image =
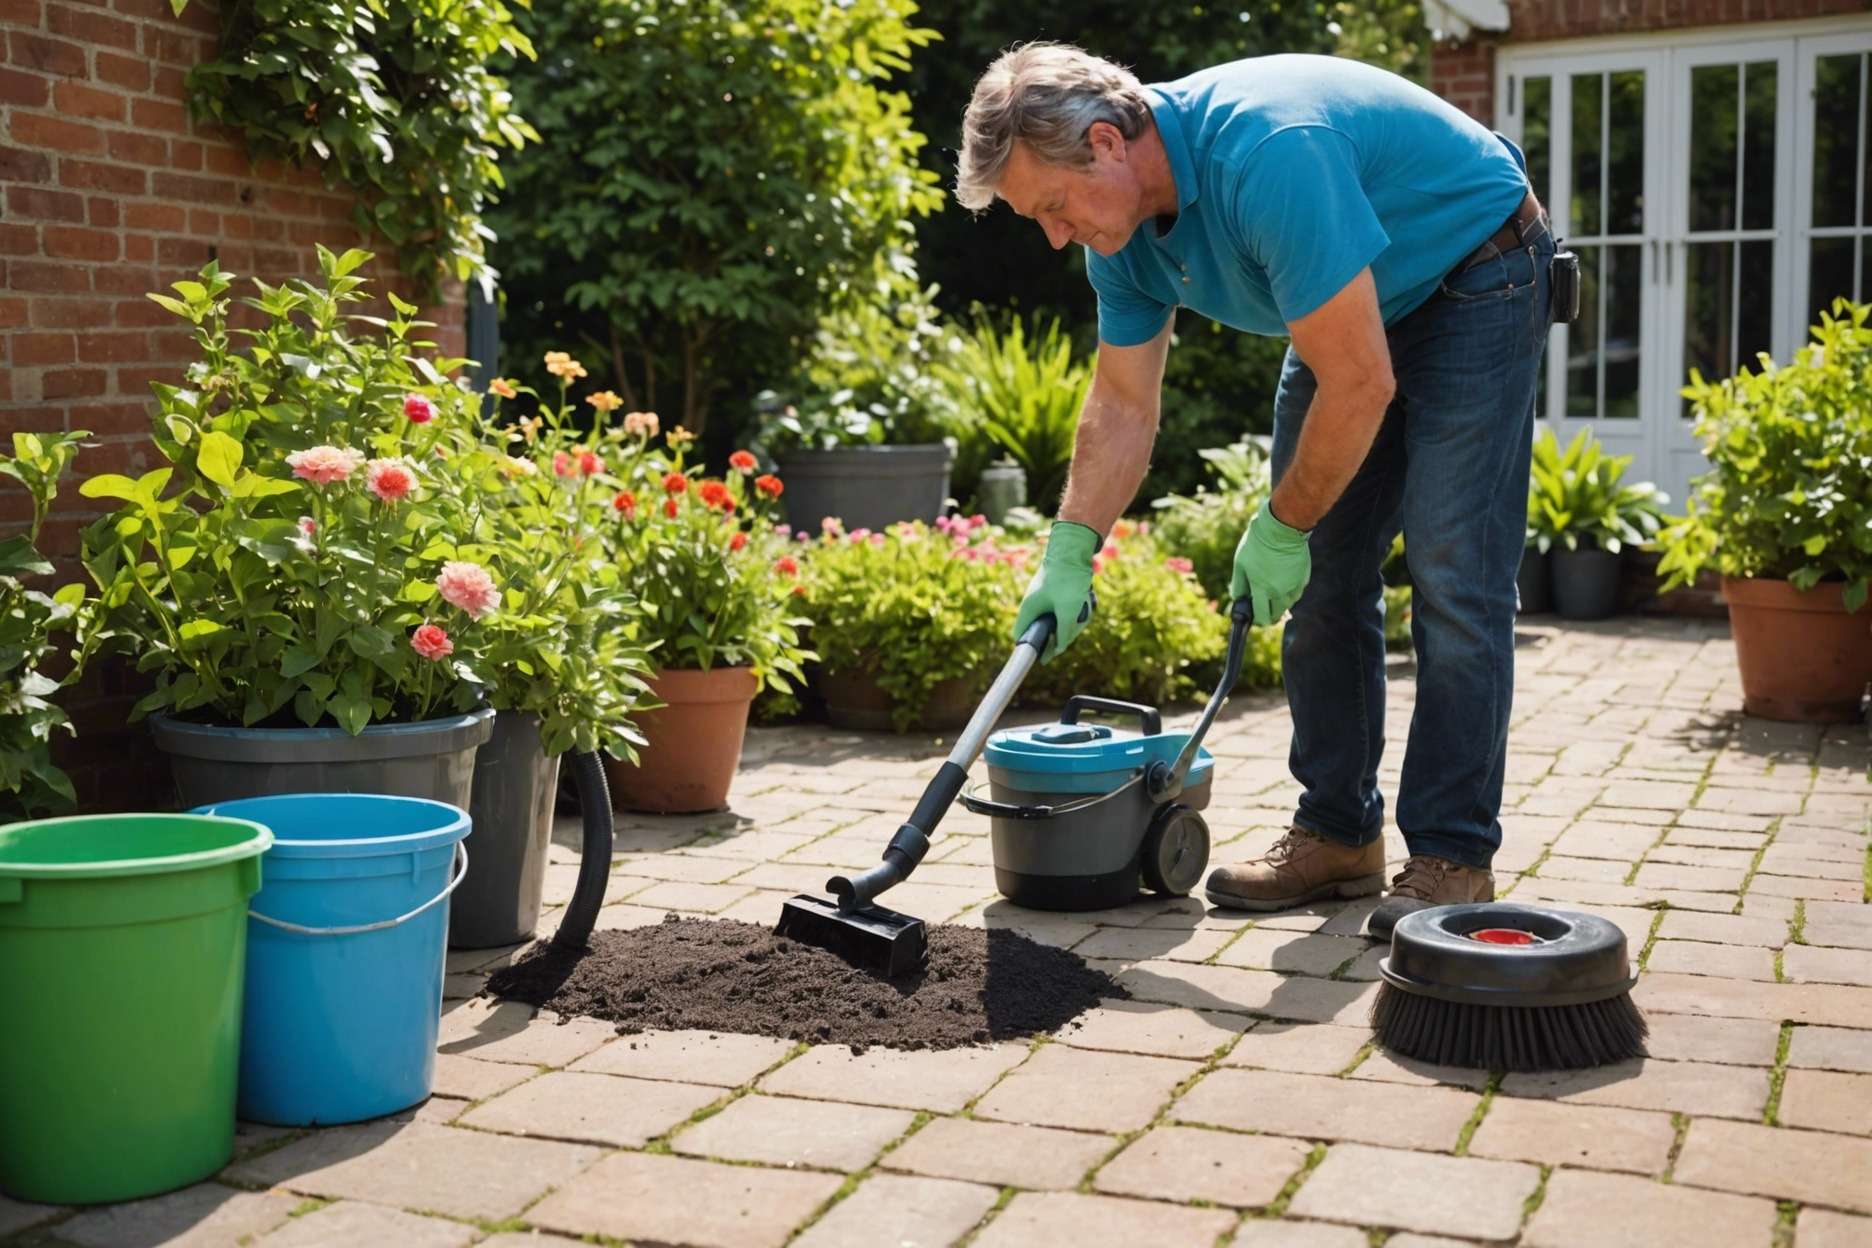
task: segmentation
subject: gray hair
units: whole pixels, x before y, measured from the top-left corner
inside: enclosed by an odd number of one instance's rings
[[[955,194],[963,206],[977,213],[990,206],[1016,141],[1025,142],[1039,160],[1051,164],[1081,169],[1092,162],[1092,150],[1087,134],[1092,125],[1103,120],[1115,126],[1127,140],[1138,137],[1151,113],[1140,80],[1126,68],[1065,43],[1033,42],[1013,47],[995,60],[976,83],[965,115]]]

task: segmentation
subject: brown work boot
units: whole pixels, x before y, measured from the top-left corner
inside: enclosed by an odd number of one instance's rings
[[[1412,912],[1436,906],[1494,900],[1494,880],[1490,870],[1466,866],[1444,858],[1418,854],[1409,857],[1400,872],[1393,878],[1390,892],[1368,919],[1368,934],[1375,939],[1389,940],[1397,920]]]
[[[1208,900],[1218,907],[1261,912],[1281,910],[1321,898],[1353,898],[1377,893],[1383,884],[1384,848],[1381,838],[1363,846],[1348,846],[1296,825],[1280,838],[1264,857],[1236,866],[1218,868],[1210,874],[1206,888]]]

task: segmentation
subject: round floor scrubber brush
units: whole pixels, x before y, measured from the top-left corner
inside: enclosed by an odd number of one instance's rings
[[[1396,1054],[1438,1064],[1501,1071],[1536,1071],[1593,1067],[1644,1055],[1647,1024],[1629,994],[1634,982],[1623,931],[1609,921],[1591,914],[1505,903],[1474,903],[1431,908],[1405,915],[1394,927],[1390,956],[1379,963],[1382,983],[1370,1017],[1378,1043]]]

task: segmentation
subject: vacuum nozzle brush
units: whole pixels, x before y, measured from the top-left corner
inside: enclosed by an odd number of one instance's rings
[[[801,943],[829,950],[854,965],[893,978],[921,969],[927,958],[927,933],[923,920],[874,904],[845,909],[824,898],[800,893],[784,903],[775,933]]]

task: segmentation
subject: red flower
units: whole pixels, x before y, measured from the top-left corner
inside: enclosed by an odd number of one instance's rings
[[[580,453],[578,457],[578,464],[580,473],[585,476],[590,476],[602,471],[605,465],[601,457],[591,451],[587,450]]]
[[[413,424],[426,424],[434,418],[434,408],[429,399],[422,395],[412,393],[405,396],[403,408],[404,414]]]
[[[732,535],[729,544],[730,551],[740,551],[746,546],[748,539],[746,532],[738,530]]]
[[[634,517],[636,508],[636,501],[632,492],[627,490],[618,492],[612,502],[614,509],[628,517]]]
[[[673,519],[678,515],[678,505],[675,497],[666,499],[664,506],[664,512],[666,516]]]
[[[782,556],[774,563],[774,570],[783,575],[790,576],[797,575],[799,571],[799,566],[796,560],[790,556]]]
[[[667,494],[674,496],[685,494],[689,486],[688,478],[683,473],[671,472],[664,477],[663,485]]]
[[[698,486],[698,495],[704,504],[711,507],[732,506],[732,499],[728,488],[723,482],[715,480],[705,480]]]
[[[565,451],[556,451],[553,460],[553,467],[555,475],[562,478],[571,476],[574,470],[572,458]]]
[[[745,450],[738,450],[729,457],[729,465],[738,471],[745,473],[752,473],[758,465],[758,462],[753,454]]]
[[[757,478],[754,483],[757,490],[761,493],[771,498],[779,498],[783,491],[783,483],[778,477],[771,474],[766,474]]]

